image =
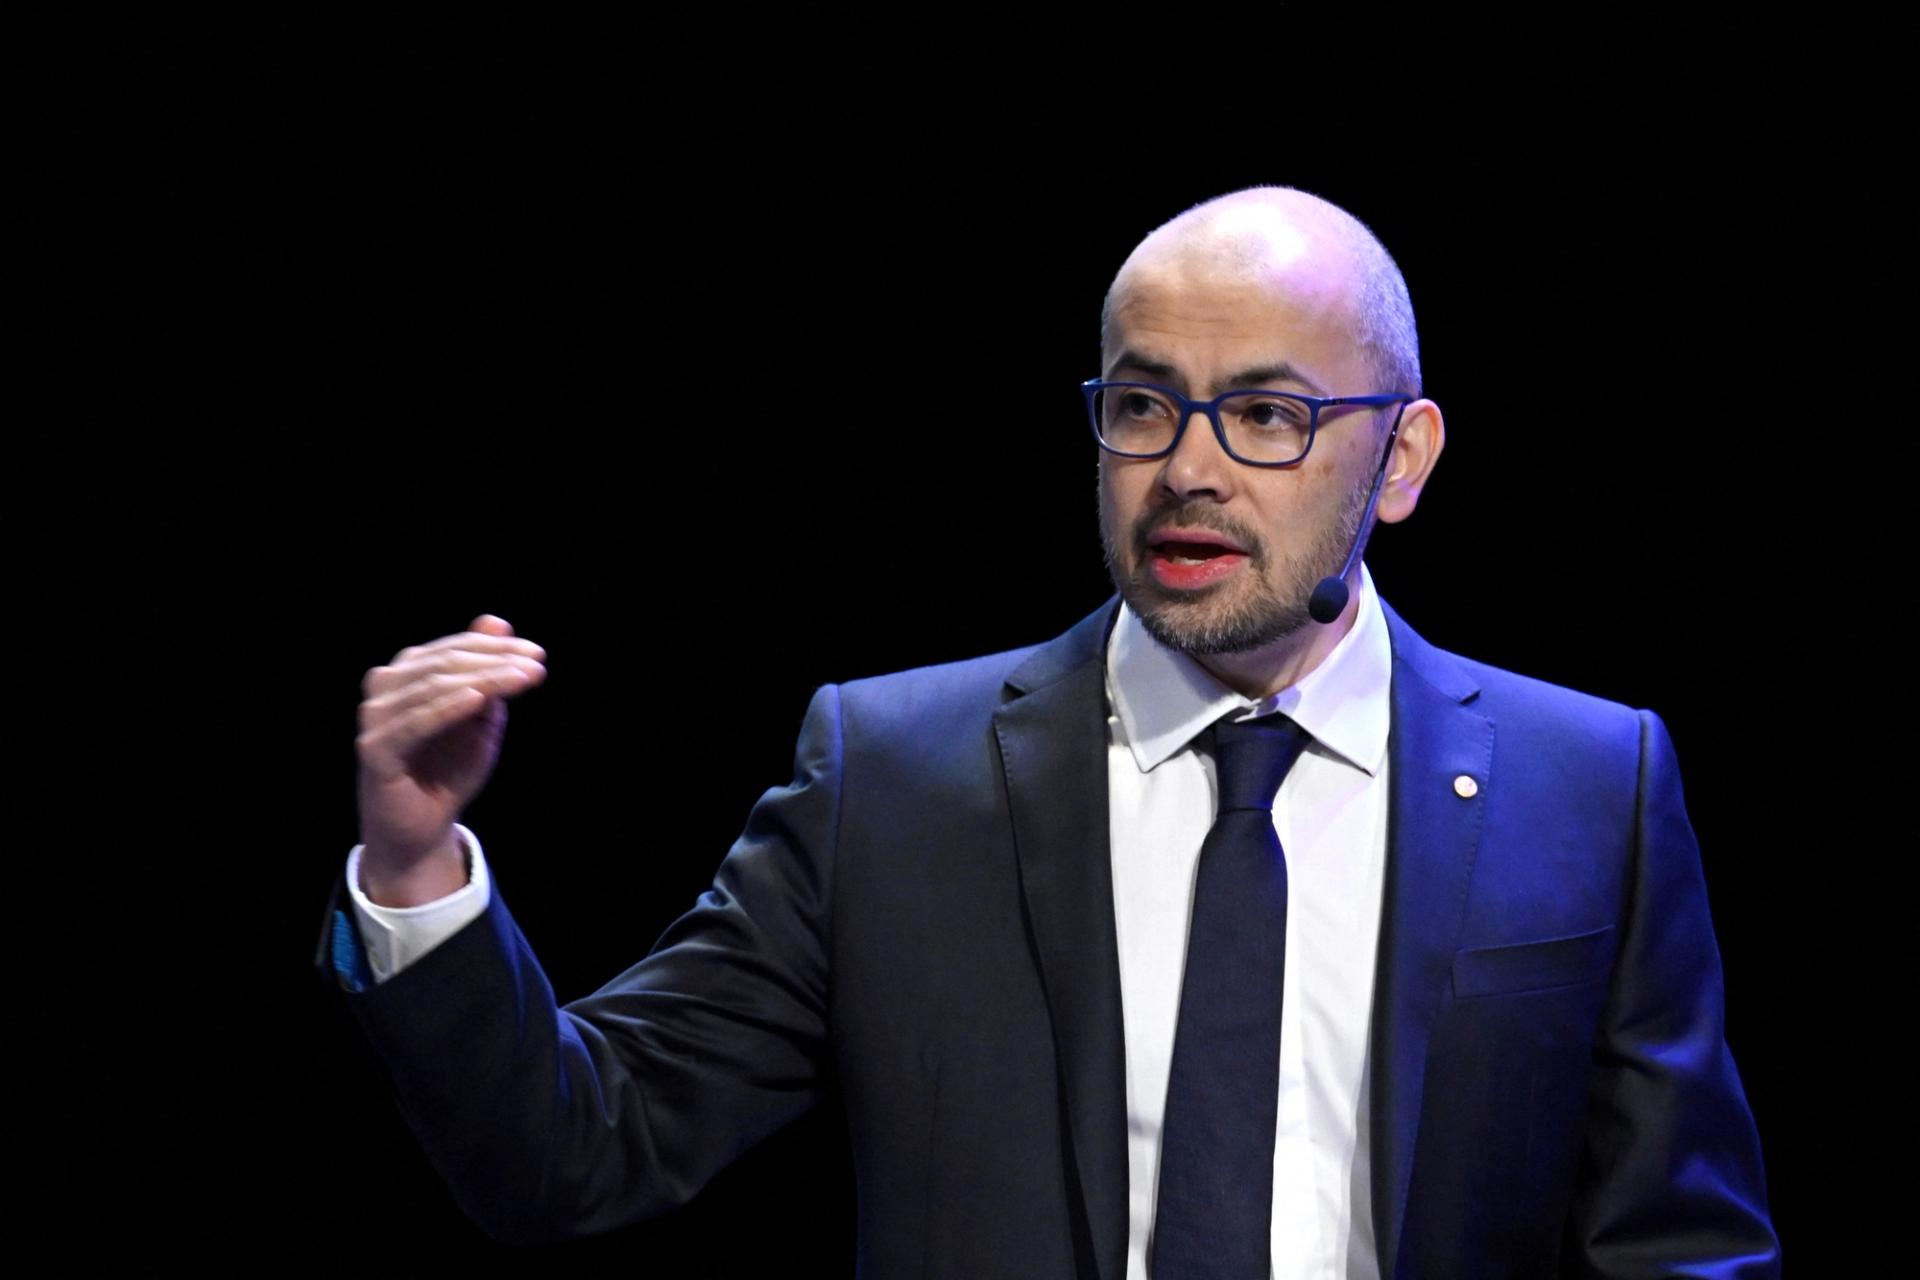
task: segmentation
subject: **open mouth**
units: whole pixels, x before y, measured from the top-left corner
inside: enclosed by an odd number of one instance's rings
[[[1176,590],[1193,590],[1209,586],[1231,574],[1250,559],[1249,551],[1227,536],[1209,530],[1169,528],[1148,535],[1147,567],[1151,575],[1161,586]]]
[[[1170,540],[1153,544],[1152,554],[1168,559],[1176,563],[1195,564],[1230,555],[1245,555],[1238,549],[1217,543]]]

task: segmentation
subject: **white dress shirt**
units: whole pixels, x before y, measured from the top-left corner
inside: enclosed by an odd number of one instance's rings
[[[1223,686],[1190,658],[1159,645],[1124,607],[1108,648],[1110,829],[1126,1052],[1130,1203],[1129,1280],[1144,1280],[1157,1187],[1160,1140],[1198,855],[1216,809],[1213,763],[1192,741],[1219,718],[1284,712],[1313,737],[1275,797],[1275,825],[1289,868],[1271,1241],[1275,1280],[1377,1280],[1369,1185],[1367,1050],[1386,848],[1390,641],[1372,582],[1363,569],[1356,623],[1322,663],[1296,684],[1257,703]]]
[[[1197,860],[1215,809],[1213,761],[1192,746],[1195,738],[1222,716],[1285,713],[1313,737],[1275,797],[1275,825],[1288,862],[1289,887],[1271,1250],[1276,1280],[1377,1280],[1369,1195],[1367,1049],[1386,847],[1390,643],[1377,597],[1364,565],[1356,623],[1320,666],[1294,685],[1257,703],[1223,686],[1191,659],[1154,642],[1124,606],[1108,646],[1110,832],[1126,1052],[1130,1209],[1129,1280],[1144,1280],[1156,1189],[1160,1138]],[[357,846],[349,856],[346,879],[374,980],[383,982],[486,911],[491,891],[486,863],[477,839],[463,826],[456,829],[470,856],[470,884],[443,899],[407,909],[372,904],[359,885]]]

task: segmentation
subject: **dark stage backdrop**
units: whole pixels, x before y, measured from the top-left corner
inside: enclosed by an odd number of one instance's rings
[[[679,1215],[535,1256],[490,1244],[451,1207],[307,966],[324,899],[354,834],[351,745],[359,674],[397,649],[497,611],[551,652],[550,683],[514,708],[501,768],[469,817],[562,998],[584,994],[634,960],[704,886],[759,792],[788,778],[794,729],[817,684],[1044,640],[1104,599],[1089,441],[1075,384],[1096,372],[1098,300],[1132,243],[1190,203],[1246,184],[1285,182],[1327,195],[1371,223],[1402,263],[1422,325],[1428,389],[1447,411],[1447,452],[1415,519],[1380,533],[1368,558],[1383,593],[1437,644],[1662,713],[1679,745],[1728,972],[1730,1036],[1763,1131],[1779,1223],[1803,1275],[1827,1274],[1875,1193],[1863,1167],[1875,1037],[1858,1016],[1886,844],[1859,785],[1889,751],[1856,726],[1888,705],[1889,629],[1867,572],[1870,513],[1895,506],[1902,373],[1864,355],[1879,284],[1869,175],[1888,165],[1861,43],[1820,35],[1464,31],[1234,30],[1170,53],[1164,33],[1095,41],[827,30],[570,29],[531,19],[124,20],[22,40],[27,229],[16,245],[28,383],[20,573],[36,650],[73,665],[17,673],[53,724],[26,771],[29,845],[60,873],[31,905],[46,1036],[49,1231],[76,1257],[187,1252],[232,1265],[418,1266],[732,1276],[849,1269],[852,1177],[834,1114],[768,1141]]]

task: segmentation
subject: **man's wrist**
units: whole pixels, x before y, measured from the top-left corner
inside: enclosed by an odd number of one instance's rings
[[[424,855],[407,856],[390,853],[370,844],[361,846],[358,861],[359,889],[371,903],[382,907],[404,909],[426,905],[456,893],[471,882],[471,858],[465,843],[451,827],[445,839]]]
[[[347,866],[347,888],[374,983],[383,983],[486,911],[491,898],[490,875],[479,841],[465,827],[456,825],[457,845],[469,863],[471,874],[465,885],[426,903],[404,907],[386,906],[370,900],[363,889],[361,867],[365,847],[357,845],[349,855]]]

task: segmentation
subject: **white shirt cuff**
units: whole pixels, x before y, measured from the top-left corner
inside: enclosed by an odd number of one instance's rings
[[[432,902],[405,908],[376,905],[365,895],[359,880],[359,865],[364,845],[356,845],[348,855],[346,880],[370,970],[376,984],[383,983],[486,912],[490,899],[490,879],[478,839],[465,826],[455,823],[455,831],[467,854],[470,880],[465,887]]]

